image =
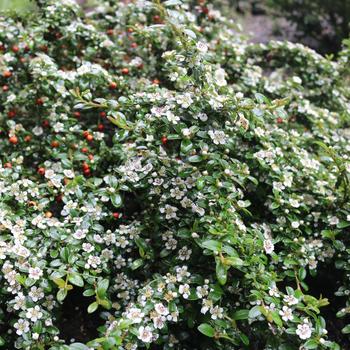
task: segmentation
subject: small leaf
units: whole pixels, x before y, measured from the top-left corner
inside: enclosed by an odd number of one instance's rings
[[[218,241],[214,240],[207,240],[201,243],[201,245],[205,248],[215,252],[220,252],[222,249],[222,243]]]
[[[74,343],[69,345],[69,350],[89,350],[89,347],[84,344],[80,343]]]
[[[253,308],[249,310],[248,317],[252,319],[253,318],[255,318],[261,315],[261,311],[260,306],[254,306]]]
[[[89,313],[92,313],[96,311],[98,307],[98,303],[96,302],[94,302],[92,303],[88,306],[87,312]]]
[[[209,337],[214,337],[215,333],[215,329],[211,326],[209,324],[203,323],[202,324],[198,326],[198,330],[203,334]]]
[[[101,299],[103,300],[99,300],[98,304],[105,308],[106,309],[111,309],[112,305],[111,302],[107,299]]]
[[[350,324],[346,326],[340,331],[344,334],[349,334],[350,332]]]
[[[227,268],[223,265],[219,259],[217,260],[216,269],[216,275],[218,280],[221,285],[225,285],[227,281]]]
[[[115,194],[111,195],[111,201],[113,205],[117,208],[119,208],[122,204],[122,199],[120,195],[121,194]]]
[[[109,281],[108,279],[104,279],[100,281],[99,281],[97,285],[97,294],[102,300],[105,297],[107,290],[109,286]]]
[[[58,301],[61,302],[66,298],[67,294],[67,289],[59,289],[59,291],[58,291],[56,296]]]
[[[249,311],[250,310],[244,309],[240,310],[239,310],[234,313],[232,317],[235,320],[241,320],[248,319]]]
[[[65,280],[64,280],[61,278],[55,278],[53,279],[52,279],[55,284],[60,288],[64,289],[65,287]]]
[[[83,287],[84,285],[84,281],[80,274],[74,272],[70,272],[68,276],[68,280],[73,284],[79,287]]]

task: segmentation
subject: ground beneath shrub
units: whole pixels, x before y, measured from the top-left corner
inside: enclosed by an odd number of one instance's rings
[[[75,288],[69,292],[67,297],[61,307],[61,311],[60,320],[58,326],[61,332],[59,336],[68,343],[72,341],[82,342],[85,343],[99,336],[97,329],[106,322],[100,318],[98,310],[91,314],[86,313],[89,304],[94,301],[94,298],[85,297],[82,295],[83,289]]]

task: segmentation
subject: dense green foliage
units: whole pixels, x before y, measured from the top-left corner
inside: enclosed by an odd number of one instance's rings
[[[233,23],[203,1],[190,7],[186,1],[101,1],[99,7],[85,15],[73,1],[38,0],[37,20],[24,22],[4,16],[0,22],[0,262],[0,345],[5,349],[56,350],[119,349],[274,349],[282,350],[313,349],[344,349],[349,340],[350,287],[349,230],[350,225],[349,178],[350,165],[349,64],[349,47],[345,47],[337,60],[332,61],[299,44],[272,42],[265,45],[246,43]],[[87,312],[100,317],[99,337],[76,342],[65,339],[62,314],[73,292],[89,302]],[[330,288],[314,289],[325,280]],[[74,339],[80,339],[81,324]]]

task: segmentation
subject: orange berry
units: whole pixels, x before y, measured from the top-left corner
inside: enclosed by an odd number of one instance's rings
[[[9,139],[9,142],[13,144],[17,144],[18,142],[18,138],[14,135],[15,136],[11,136]]]

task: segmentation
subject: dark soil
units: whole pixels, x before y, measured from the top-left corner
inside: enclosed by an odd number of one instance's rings
[[[97,328],[106,322],[100,318],[98,310],[91,314],[87,314],[87,309],[90,303],[94,301],[94,297],[84,297],[82,294],[84,289],[75,288],[71,291],[70,291],[61,308],[61,318],[58,324],[60,324],[59,328],[61,332],[60,336],[69,344],[73,338],[77,342],[81,342],[85,343],[98,337],[98,333]]]

